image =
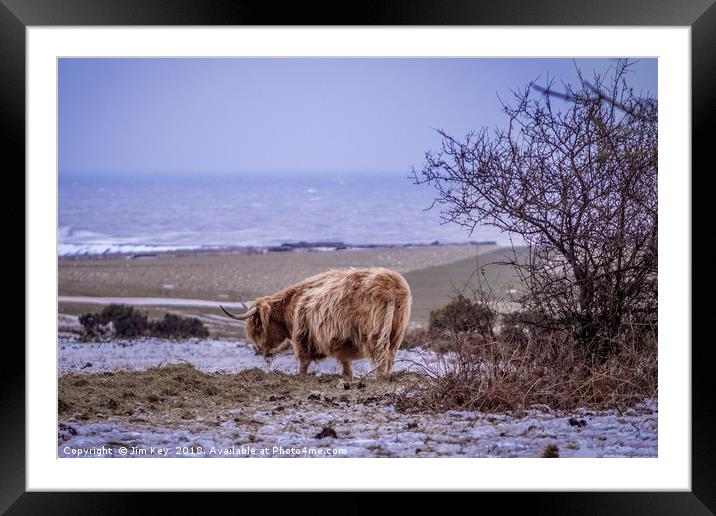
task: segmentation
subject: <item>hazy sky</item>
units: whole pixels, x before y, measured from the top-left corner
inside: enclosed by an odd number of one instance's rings
[[[432,128],[442,128],[457,136],[479,127],[504,125],[497,94],[509,99],[509,90],[521,87],[532,80],[554,75],[570,83],[577,79],[572,59],[61,59],[59,65],[59,173],[87,174],[110,173],[232,172],[237,173],[386,173],[407,174],[413,164],[420,167],[425,149],[436,147],[441,141]],[[630,80],[635,89],[657,93],[657,59],[642,59],[634,65]],[[576,61],[588,78],[594,70],[603,71],[614,62],[606,59],[587,59]]]

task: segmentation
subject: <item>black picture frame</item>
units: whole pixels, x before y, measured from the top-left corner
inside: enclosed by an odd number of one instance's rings
[[[2,71],[0,110],[5,144],[4,159],[8,169],[25,170],[25,29],[29,26],[146,25],[412,25],[691,26],[692,62],[692,168],[691,179],[706,175],[710,151],[709,147],[716,92],[716,7],[713,0],[645,0],[641,1],[607,0],[574,3],[567,0],[510,0],[483,2],[466,0],[438,1],[367,1],[351,3],[329,2],[288,2],[284,5],[268,0],[0,0],[0,64]],[[711,382],[710,339],[692,340],[692,488],[691,492],[585,493],[479,493],[480,500],[520,506],[538,513],[614,514],[629,513],[665,514],[711,514],[716,508],[716,483],[713,436],[716,436]],[[25,492],[25,351],[16,343],[2,365],[0,400],[0,445],[0,510],[12,514],[114,514],[136,512],[159,495],[135,493],[49,493]],[[164,512],[185,512],[193,510],[184,494],[161,495]],[[344,493],[341,507],[370,507],[371,503],[358,493]],[[710,219],[692,208],[693,234]],[[708,306],[692,303],[692,321],[704,320]],[[709,257],[692,253],[692,268]],[[410,502],[424,507],[423,496],[413,495]],[[284,502],[288,507],[302,504],[292,497]]]

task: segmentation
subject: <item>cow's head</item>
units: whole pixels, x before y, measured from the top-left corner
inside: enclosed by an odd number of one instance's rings
[[[239,315],[235,315],[230,313],[222,307],[220,308],[230,317],[240,320],[246,320],[246,330],[258,353],[268,356],[288,338],[287,331],[284,325],[280,322],[281,318],[277,314],[273,313],[272,304],[266,299],[258,298],[250,309]]]

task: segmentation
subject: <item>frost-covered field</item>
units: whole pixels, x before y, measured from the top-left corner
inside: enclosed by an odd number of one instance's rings
[[[70,338],[59,341],[59,359],[61,412],[57,454],[61,457],[96,456],[127,457],[135,456],[283,457],[324,456],[359,457],[540,457],[548,446],[555,444],[559,457],[656,457],[658,406],[651,400],[623,412],[580,409],[569,413],[538,407],[517,415],[470,412],[406,413],[397,411],[390,400],[394,392],[421,379],[421,364],[432,368],[438,357],[421,349],[401,350],[396,361],[396,379],[384,383],[367,374],[372,368],[367,361],[354,362],[355,381],[347,383],[338,376],[341,367],[331,358],[313,366],[315,375],[304,378],[296,377],[297,363],[291,354],[281,354],[269,364],[247,344],[214,340],[177,342],[154,339],[132,342],[80,343]],[[166,374],[152,367],[183,363]]]
[[[298,373],[297,359],[290,353],[278,354],[269,362],[255,352],[252,346],[244,342],[234,342],[214,340],[195,340],[175,341],[152,338],[137,340],[120,340],[108,342],[84,343],[72,338],[59,341],[59,375],[74,372],[102,372],[123,369],[144,370],[151,367],[176,363],[190,363],[199,370],[210,373],[221,371],[234,373],[253,368],[291,373]],[[420,364],[429,364],[437,359],[436,354],[417,348],[409,350],[400,350],[394,367],[394,371],[420,370]],[[309,372],[320,374],[339,374],[342,368],[334,358],[312,363]],[[354,375],[362,375],[370,372],[372,367],[367,359],[353,362]]]
[[[106,447],[102,456],[121,457],[120,446],[128,450],[128,456],[196,456],[219,457],[263,456],[282,457],[318,456],[371,457],[540,457],[548,445],[557,444],[560,457],[655,457],[657,453],[656,437],[657,413],[652,402],[636,407],[622,415],[609,412],[597,414],[579,410],[575,415],[587,425],[570,424],[570,415],[549,412],[532,411],[525,417],[459,412],[449,412],[437,415],[403,415],[388,407],[366,405],[352,406],[340,403],[320,410],[275,412],[271,409],[255,412],[252,417],[255,427],[238,424],[231,416],[243,414],[241,408],[227,414],[227,420],[217,427],[172,429],[104,422],[72,425],[77,435],[61,434],[70,438],[58,446],[59,457],[76,456],[82,449],[92,457],[100,446]],[[324,427],[333,428],[336,436],[319,437]]]

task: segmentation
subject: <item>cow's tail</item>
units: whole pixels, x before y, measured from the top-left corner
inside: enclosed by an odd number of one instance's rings
[[[390,355],[391,354],[390,343],[390,336],[392,331],[394,312],[395,314],[395,302],[391,299],[385,304],[385,312],[383,318],[381,330],[376,345],[375,364],[378,369],[383,372],[387,372],[388,365],[392,362]]]

